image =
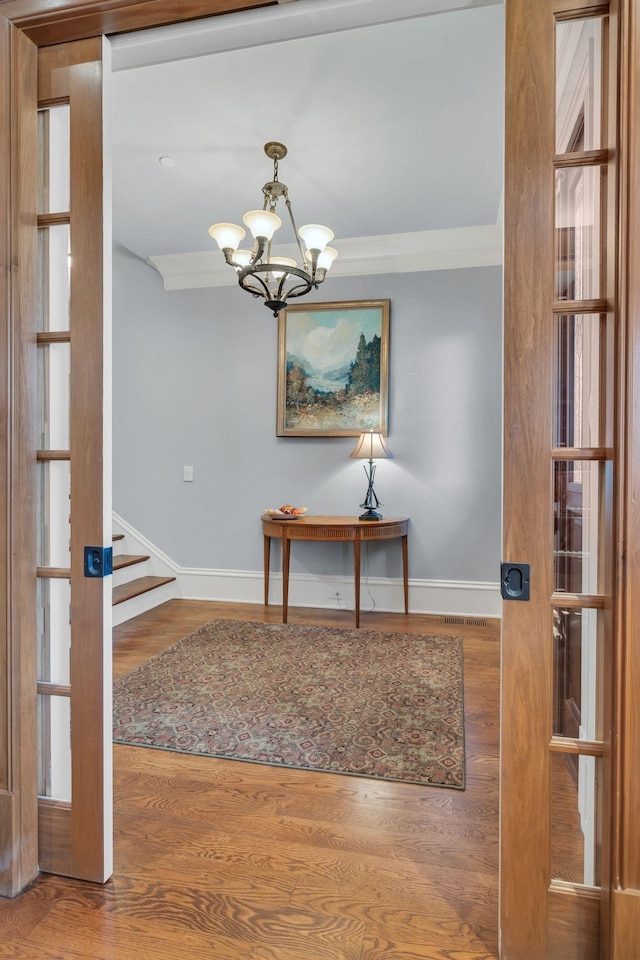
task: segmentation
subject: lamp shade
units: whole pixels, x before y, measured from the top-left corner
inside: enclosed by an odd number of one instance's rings
[[[327,245],[334,237],[333,231],[326,227],[318,224],[307,224],[299,228],[298,234],[303,241],[307,250],[314,250],[323,251]]]
[[[244,249],[236,249],[233,254],[233,262],[243,268],[249,265],[252,255],[251,251]]]
[[[228,249],[235,250],[246,236],[246,231],[241,227],[232,223],[218,223],[213,225],[208,229],[209,234],[218,244],[221,250]]]
[[[250,210],[243,217],[243,223],[249,228],[254,238],[264,238],[269,241],[275,232],[281,225],[281,219],[275,214],[266,210]]]
[[[393,455],[387,446],[381,433],[372,431],[361,434],[353,450],[350,455],[350,458],[377,459],[384,459],[393,458]]]
[[[335,248],[327,246],[318,256],[317,267],[321,269],[329,270],[333,262],[338,257],[338,252]]]
[[[268,262],[269,266],[278,264],[285,267],[296,267],[297,263],[294,259],[285,257],[272,257]],[[278,279],[282,277],[286,271],[284,270],[278,270],[274,268],[271,272],[274,278]]]

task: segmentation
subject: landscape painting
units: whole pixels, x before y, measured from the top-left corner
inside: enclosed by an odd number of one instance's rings
[[[388,435],[389,300],[364,300],[288,306],[279,316],[277,436],[356,436],[368,430]]]

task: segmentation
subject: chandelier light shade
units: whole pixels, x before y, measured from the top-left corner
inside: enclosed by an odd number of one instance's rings
[[[282,223],[281,219],[274,213],[264,210],[253,210],[246,213],[243,217],[243,222],[250,230],[255,240],[263,238],[270,241],[275,231],[281,227]]]
[[[209,233],[218,243],[221,249],[228,248],[234,249],[238,247],[246,235],[246,231],[241,227],[237,225],[229,223],[220,223],[214,225],[209,229]]]
[[[282,144],[270,141],[263,149],[274,165],[273,179],[263,186],[264,203],[262,210],[250,210],[241,218],[254,239],[253,249],[242,249],[240,245],[246,236],[244,228],[232,223],[216,223],[209,228],[209,234],[218,244],[224,255],[226,263],[236,270],[240,286],[257,298],[261,298],[276,318],[289,299],[303,296],[323,282],[338,252],[328,245],[335,235],[329,228],[318,224],[308,224],[297,229],[286,185],[278,180],[278,162],[287,155],[287,148]],[[300,255],[300,263],[289,257],[271,256],[271,239],[283,223],[275,211],[279,198],[284,200]]]
[[[393,455],[387,446],[381,433],[370,431],[361,434],[349,458],[368,459],[368,465],[363,465],[368,483],[365,499],[359,506],[365,511],[359,518],[360,520],[375,521],[382,519],[382,515],[377,508],[382,505],[374,491],[374,480],[376,467],[373,461],[377,459],[392,459]]]

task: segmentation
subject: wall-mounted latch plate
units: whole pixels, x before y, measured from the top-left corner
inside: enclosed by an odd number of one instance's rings
[[[102,578],[112,574],[113,566],[113,549],[111,546],[107,547],[101,547],[85,546],[84,551],[84,576],[90,578]]]
[[[523,563],[501,563],[501,595],[504,600],[513,600],[528,601],[530,598],[530,565]]]

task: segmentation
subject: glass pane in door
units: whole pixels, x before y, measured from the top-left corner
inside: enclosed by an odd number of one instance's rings
[[[54,578],[38,578],[37,584],[38,598],[38,681],[66,685],[70,684],[70,656],[71,640],[70,611],[71,597],[69,580]]]
[[[70,466],[68,461],[46,461],[37,463],[38,488],[37,517],[37,566],[68,568],[70,564]]]
[[[555,220],[556,252],[556,267],[555,300],[579,300],[600,298],[602,294],[600,260],[600,217],[601,167],[576,167],[556,170],[556,209]]]
[[[554,432],[554,447],[580,447],[593,448],[601,445],[603,417],[602,410],[604,401],[602,361],[604,353],[604,322],[598,314],[564,315],[556,317]]]
[[[602,740],[603,658],[603,612],[592,608],[558,607],[553,608],[553,633],[554,701],[553,734],[558,736],[597,741]]]
[[[40,110],[38,115],[39,123],[39,141],[40,155],[38,167],[39,176],[38,191],[38,214],[68,212],[70,204],[70,108],[68,104],[62,104]]]
[[[602,18],[590,18],[581,20],[561,21],[556,25],[556,154],[599,149],[602,144],[601,120],[602,104]]]
[[[601,497],[602,489],[601,476],[604,470],[604,463],[600,461],[555,461],[554,466],[554,549],[555,591],[598,596],[601,592],[602,573],[601,554]]]
[[[599,824],[600,819],[602,781],[602,759],[593,757],[553,753],[551,767],[551,875],[553,879],[592,886],[599,886],[601,874],[601,836]]]
[[[38,792],[40,796],[71,802],[71,703],[68,697],[39,694],[38,699],[39,755],[39,773]]]
[[[69,434],[69,388],[70,366],[70,343],[41,344],[38,349],[39,367],[38,371],[39,405],[40,420],[38,445],[40,450],[68,450],[70,445]]]
[[[38,259],[39,273],[38,296],[38,331],[67,331],[70,327],[70,274],[71,268],[70,245],[70,224],[60,224],[54,226],[44,227],[38,230]]]

